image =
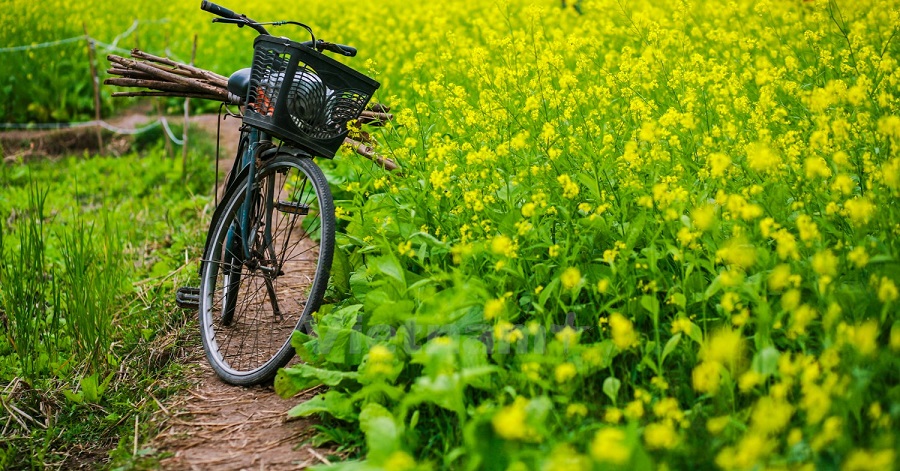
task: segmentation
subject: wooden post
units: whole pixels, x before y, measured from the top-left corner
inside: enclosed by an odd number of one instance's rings
[[[182,154],[183,179],[187,180],[187,165],[188,143],[189,115],[189,106],[190,98],[186,96],[184,104],[184,112]],[[197,46],[197,36],[195,33],[193,40],[193,44],[190,65],[194,67],[194,64]]]
[[[89,62],[94,94],[95,119],[98,123],[96,127],[98,146],[98,152],[102,152],[104,147],[102,137],[102,129],[98,122],[101,120],[101,106],[99,86],[99,79],[95,62],[95,46],[93,41],[89,34],[85,23],[83,23],[83,29],[88,44]]]

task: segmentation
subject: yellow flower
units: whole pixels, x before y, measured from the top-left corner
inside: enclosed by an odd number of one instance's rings
[[[692,383],[695,390],[702,393],[707,393],[711,395],[716,395],[719,389],[722,376],[721,375],[722,365],[713,361],[703,361],[692,370]]]
[[[704,361],[716,363],[724,366],[734,372],[742,362],[744,346],[742,337],[739,331],[727,329],[722,329],[712,334],[706,341],[701,349],[700,356]]]
[[[671,328],[671,333],[674,334],[679,333],[683,333],[686,335],[690,335],[692,328],[692,322],[688,318],[684,317],[677,317],[673,322]]]
[[[870,356],[876,353],[878,349],[877,338],[880,333],[878,323],[874,320],[869,320],[848,330],[848,340],[857,350],[861,354],[865,356]]]
[[[398,450],[392,453],[386,460],[383,465],[384,469],[387,469],[399,471],[403,471],[415,469],[416,465],[415,459],[406,452]]]
[[[800,215],[797,220],[797,225],[800,235],[800,239],[805,242],[809,243],[820,238],[820,233],[818,229],[818,225],[812,221],[812,218],[807,215]]]
[[[648,448],[653,449],[671,449],[676,447],[679,441],[678,434],[669,421],[659,423],[648,424],[644,430],[644,440]]]
[[[882,277],[879,285],[878,292],[878,297],[881,302],[886,303],[892,302],[898,299],[898,290],[896,286],[892,280],[886,277]]]
[[[812,267],[815,272],[820,275],[833,277],[837,275],[838,259],[829,248],[825,250],[817,253],[812,257]]]
[[[401,256],[411,256],[416,253],[411,249],[412,243],[411,241],[407,241],[399,243],[398,248],[398,254]]]
[[[860,197],[849,200],[844,203],[845,213],[850,219],[851,223],[855,226],[862,226],[868,224],[875,212],[876,208],[872,202],[863,197]]]
[[[858,268],[862,268],[867,265],[869,260],[869,256],[866,251],[864,247],[860,246],[856,246],[848,255],[848,259]]]
[[[714,153],[709,156],[708,160],[709,172],[712,177],[717,178],[723,177],[732,164],[731,160],[727,155],[720,153]]]
[[[604,278],[600,280],[599,280],[597,284],[597,289],[599,293],[604,294],[606,293],[609,287],[610,283],[608,279]]]
[[[566,290],[570,290],[576,287],[581,281],[581,274],[580,270],[576,267],[567,267],[563,272],[561,276],[561,281],[562,287]]]
[[[522,372],[525,374],[526,378],[533,382],[536,382],[540,380],[540,373],[541,367],[539,363],[535,362],[526,362],[521,367]]]
[[[622,410],[618,408],[614,407],[609,407],[605,410],[604,417],[604,421],[611,424],[617,424],[622,421],[623,414]]]
[[[521,212],[522,216],[528,218],[532,217],[535,213],[535,203],[529,202],[530,203],[525,203],[521,208]]]
[[[499,299],[491,299],[487,301],[484,306],[484,318],[487,320],[491,320],[499,316],[503,312],[505,305],[505,298],[501,298]]]
[[[515,399],[513,403],[504,407],[492,417],[492,424],[495,432],[502,438],[507,440],[530,441],[539,441],[539,436],[534,428],[527,423],[527,407],[530,401],[520,396]]]
[[[722,432],[725,428],[731,421],[731,416],[724,416],[716,417],[708,419],[706,426],[708,431],[713,435],[717,435]]]
[[[716,211],[715,205],[705,204],[694,209],[691,214],[691,220],[694,228],[702,232],[704,232],[710,229],[715,221]]]
[[[841,467],[841,471],[859,471],[882,470],[896,469],[896,455],[894,450],[889,449],[875,451],[861,450],[855,450],[851,452]]]
[[[735,237],[727,242],[723,248],[717,250],[716,257],[729,265],[733,265],[745,269],[750,268],[756,261],[756,248],[743,237]]]
[[[720,468],[727,469],[749,469],[753,468],[758,464],[760,459],[768,455],[774,446],[774,444],[764,436],[756,433],[748,433],[742,437],[735,447],[724,447],[716,457],[715,462]]]
[[[587,408],[584,404],[580,403],[572,403],[567,406],[566,411],[566,416],[570,418],[575,417],[583,417],[587,416],[588,412]]]
[[[793,407],[785,401],[771,398],[773,397],[765,396],[758,400],[753,409],[751,420],[751,424],[754,429],[767,435],[779,432],[785,428],[789,423],[794,411]]]
[[[554,372],[554,376],[557,383],[563,383],[567,382],[573,378],[577,375],[577,371],[575,365],[569,362],[565,362],[557,365]]]
[[[779,161],[778,155],[771,150],[768,146],[760,143],[756,143],[748,146],[746,150],[747,154],[747,162],[751,169],[760,172],[768,171],[777,165]]]
[[[811,442],[811,446],[813,450],[817,451],[821,450],[842,436],[842,422],[840,418],[836,417],[829,417],[824,423],[821,431]]]
[[[833,174],[825,161],[822,157],[814,156],[805,158],[804,163],[804,167],[807,178],[811,180],[819,178],[829,178]]]
[[[791,277],[791,270],[789,265],[785,264],[781,264],[774,268],[769,275],[768,280],[768,286],[770,290],[777,292],[781,291],[788,286],[789,286]]]
[[[620,465],[626,463],[629,459],[632,451],[626,442],[626,435],[624,431],[618,428],[608,427],[600,430],[596,433],[590,447],[590,453],[593,458],[598,461]]]
[[[636,420],[644,416],[644,403],[640,400],[636,399],[636,400],[630,402],[624,407],[623,413],[625,417],[632,420]]]
[[[563,190],[563,197],[567,199],[571,199],[578,195],[580,191],[579,186],[566,174],[561,174],[557,179],[558,183],[562,186]]]
[[[611,315],[609,319],[609,323],[614,344],[620,349],[623,350],[630,348],[638,344],[638,338],[633,328],[632,322],[617,312]]]
[[[504,255],[510,257],[515,257],[517,248],[511,239],[505,235],[498,235],[491,240],[491,251],[497,255]]]

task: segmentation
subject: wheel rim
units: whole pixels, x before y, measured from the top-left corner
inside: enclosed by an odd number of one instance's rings
[[[309,303],[309,294],[323,291],[315,288],[314,283],[325,283],[316,273],[327,269],[320,259],[319,242],[322,238],[323,225],[314,181],[298,166],[284,163],[261,168],[257,180],[260,184],[254,191],[248,234],[250,257],[244,258],[240,242],[228,244],[228,228],[240,234],[240,209],[246,194],[246,184],[238,188],[237,197],[229,201],[213,237],[208,253],[212,255],[204,264],[204,291],[201,295],[201,327],[210,358],[216,368],[232,376],[250,376],[284,357],[293,330],[308,318],[309,305],[318,305],[319,299]]]

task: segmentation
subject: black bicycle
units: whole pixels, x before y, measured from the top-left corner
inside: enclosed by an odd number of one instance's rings
[[[320,308],[327,285],[333,256],[335,223],[334,206],[328,183],[312,157],[332,158],[348,134],[347,123],[358,117],[379,85],[372,79],[322,54],[323,50],[354,57],[356,48],[316,39],[311,27],[295,21],[261,23],[205,0],[200,8],[218,16],[214,21],[257,30],[252,67],[230,75],[227,88],[243,104],[241,143],[221,201],[214,211],[201,261],[199,288],[181,288],[176,295],[180,305],[198,308],[201,336],[206,355],[219,377],[230,384],[251,385],[268,381],[295,355],[290,339],[294,330],[310,330],[311,315]],[[300,43],[269,35],[265,25],[295,25],[306,29],[312,40]]]

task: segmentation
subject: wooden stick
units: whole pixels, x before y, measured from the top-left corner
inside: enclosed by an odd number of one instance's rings
[[[364,157],[378,164],[389,171],[393,171],[399,169],[399,167],[395,162],[376,153],[375,153],[373,148],[363,143],[347,137],[344,142],[352,147],[355,152]]]
[[[134,92],[116,92],[111,95],[113,97],[173,97],[186,98],[186,97],[211,100],[216,101],[224,101],[230,104],[240,104],[229,99],[227,101],[218,95],[211,95],[199,93],[166,92],[164,91],[136,91]]]
[[[183,178],[187,181],[188,169],[187,161],[188,161],[189,120],[190,98],[185,96],[184,107],[184,117],[182,143],[182,168]],[[191,57],[190,66],[193,66],[195,59],[197,47],[197,41],[198,37],[195,33],[193,40],[193,45]]]
[[[157,56],[141,51],[137,49],[133,49],[131,53],[132,57],[133,57],[171,66],[177,69],[181,69],[193,74],[204,78],[214,83],[221,83],[221,86],[226,87],[228,78],[207,70],[198,68],[191,65],[183,64],[170,60],[170,59]]]
[[[226,89],[218,87],[187,77],[173,73],[168,72],[138,61],[123,59],[116,56],[110,55],[109,60],[120,64],[127,68],[135,69],[140,71],[154,75],[158,78],[195,87],[211,95],[220,95],[224,99],[228,99],[228,93]]]
[[[389,121],[393,119],[393,115],[389,113],[385,113],[373,111],[365,110],[361,112],[360,116],[363,117],[371,118],[375,120],[384,121]]]
[[[101,119],[101,106],[99,86],[100,86],[99,79],[97,73],[97,69],[95,65],[96,60],[95,55],[95,48],[93,40],[89,35],[86,27],[86,23],[83,23],[83,30],[88,43],[89,63],[94,94],[95,120],[99,122]],[[103,144],[102,135],[100,127],[97,127],[96,133],[98,144],[98,151],[102,152],[104,147]]]
[[[107,73],[111,75],[123,76],[125,77],[138,79],[143,78],[147,79],[151,79],[154,77],[152,75],[137,71],[128,69],[114,67],[107,70]]]
[[[153,89],[161,91],[184,92],[190,93],[196,92],[195,87],[166,81],[141,79],[123,78],[111,78],[104,80],[104,84],[128,87],[140,87]]]

